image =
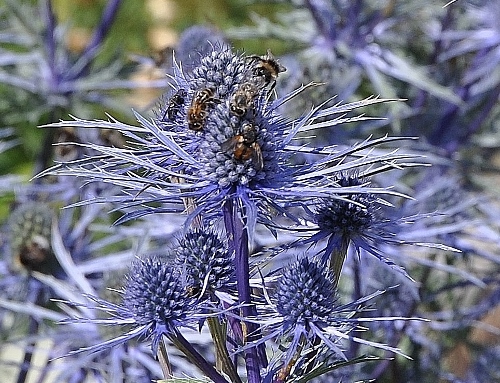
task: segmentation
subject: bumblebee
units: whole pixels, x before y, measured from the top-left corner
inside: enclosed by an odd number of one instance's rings
[[[259,89],[253,84],[249,82],[245,82],[239,86],[233,95],[230,102],[230,112],[240,117],[244,116],[253,106],[253,102],[258,93]]]
[[[166,118],[170,121],[174,121],[181,108],[184,104],[187,93],[185,89],[179,89],[168,101],[166,109],[161,121],[165,121]]]
[[[273,55],[268,49],[266,55],[260,56],[255,55],[247,57],[251,61],[253,66],[252,68],[252,72],[255,78],[262,82],[262,88],[270,85],[270,91],[272,91],[276,84],[276,80],[279,74],[280,73],[286,71],[286,68],[278,62]]]
[[[196,131],[200,131],[203,129],[205,121],[208,116],[208,108],[213,106],[216,103],[221,102],[214,98],[214,91],[209,88],[205,88],[197,93],[193,98],[190,108],[188,110],[187,117],[188,125],[189,129]]]
[[[255,126],[249,123],[245,123],[242,128],[241,133],[224,142],[221,146],[222,150],[228,153],[231,153],[235,160],[245,162],[243,161],[251,160],[255,170],[260,171],[263,167],[263,158],[261,148],[257,141],[257,131]]]

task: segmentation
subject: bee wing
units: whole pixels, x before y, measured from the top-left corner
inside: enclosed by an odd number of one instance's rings
[[[233,152],[237,145],[239,141],[238,136],[236,136],[227,140],[220,145],[222,151],[225,152]]]
[[[256,143],[253,144],[252,159],[252,163],[253,163],[256,170],[259,171],[263,168],[263,157],[262,152],[260,146]]]

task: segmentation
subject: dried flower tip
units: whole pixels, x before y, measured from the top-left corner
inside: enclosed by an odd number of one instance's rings
[[[30,271],[36,271],[49,274],[57,269],[57,262],[52,252],[50,243],[51,239],[51,228],[53,216],[52,212],[49,206],[43,203],[35,202],[26,203],[21,205],[14,210],[9,221],[9,243],[15,269],[16,268],[22,267]]]

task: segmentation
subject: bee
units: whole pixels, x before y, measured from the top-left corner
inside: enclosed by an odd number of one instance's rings
[[[188,125],[189,129],[196,131],[201,131],[203,128],[206,119],[208,115],[207,109],[220,101],[214,98],[214,91],[209,88],[205,88],[197,93],[193,98],[190,108],[188,110],[187,117]]]
[[[82,142],[79,138],[77,133],[74,128],[67,128],[57,129],[55,140],[55,147],[54,152],[55,158],[59,161],[70,161],[79,158],[83,155],[83,151],[82,147],[78,145]]]
[[[263,168],[263,158],[261,148],[257,141],[257,133],[256,128],[253,124],[245,123],[242,128],[241,132],[237,135],[224,142],[221,146],[221,149],[226,152],[231,152],[234,159],[238,161],[246,161],[251,159],[254,167],[258,171]]]
[[[50,265],[52,258],[50,252],[50,245],[47,239],[40,235],[35,235],[20,248],[19,253],[19,261],[22,266],[29,270],[43,272],[47,270]]]
[[[258,93],[259,89],[253,84],[249,82],[245,82],[236,90],[231,99],[230,104],[230,112],[240,117],[244,116],[247,112],[253,106],[253,102]]]
[[[186,287],[186,294],[188,297],[192,297],[199,296],[202,292],[202,288],[198,285],[189,285],[187,286]]]
[[[152,55],[151,55],[154,62],[154,65],[158,68],[171,68],[173,63],[173,48],[168,46],[165,47],[159,50],[154,51]]]
[[[270,91],[272,91],[276,84],[276,80],[279,74],[280,73],[286,71],[286,68],[277,61],[269,49],[268,48],[266,55],[260,56],[255,55],[246,57],[253,62],[253,66],[252,70],[253,74],[259,81],[263,81],[263,88],[271,84]]]
[[[165,121],[165,117],[170,121],[174,121],[181,108],[184,104],[187,93],[185,89],[179,89],[168,101],[166,109],[161,121]]]

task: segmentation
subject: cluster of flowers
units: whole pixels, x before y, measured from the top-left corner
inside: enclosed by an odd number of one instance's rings
[[[366,301],[383,293],[378,291],[343,305],[337,298],[337,285],[349,244],[366,250],[396,269],[377,249],[378,242],[394,240],[387,219],[380,218],[380,207],[387,204],[382,195],[399,195],[390,189],[370,187],[370,176],[388,170],[404,167],[412,157],[393,150],[371,150],[376,146],[398,140],[385,137],[366,141],[351,146],[315,148],[292,144],[303,133],[365,118],[346,116],[352,109],[388,100],[372,98],[350,104],[332,104],[331,99],[294,120],[280,114],[280,107],[314,83],[305,85],[282,97],[277,97],[273,91],[278,75],[286,70],[269,51],[264,56],[247,56],[235,53],[227,45],[216,45],[190,72],[184,72],[180,64],[174,66],[171,94],[151,120],[136,113],[140,126],[131,126],[115,121],[64,121],[50,126],[98,127],[118,130],[131,140],[130,147],[119,148],[92,144],[80,144],[101,154],[92,157],[60,164],[48,171],[53,174],[81,176],[90,181],[100,181],[120,187],[115,195],[98,198],[100,202],[113,202],[123,213],[118,223],[153,214],[187,214],[174,262],[166,257],[145,257],[135,262],[128,275],[121,305],[92,297],[98,308],[113,314],[108,320],[99,319],[99,323],[133,325],[129,331],[114,339],[75,352],[99,352],[139,336],[152,338],[153,351],[164,363],[164,371],[170,371],[166,350],[161,347],[164,335],[213,382],[240,382],[238,367],[240,359],[244,361],[248,382],[281,382],[315,376],[333,369],[336,362],[348,359],[341,343],[345,339],[399,353],[395,348],[354,336],[352,332],[363,321],[405,319],[401,317],[365,318],[360,314]],[[203,327],[207,323],[213,338],[217,361],[217,369],[184,337],[181,329]],[[273,233],[274,243],[268,243],[255,262],[251,256],[254,241],[261,227]],[[278,233],[283,231],[299,235],[296,240],[276,246]],[[295,260],[285,266],[277,255],[292,250]],[[325,239],[328,243],[319,252],[311,249]]]
[[[404,3],[377,4],[328,0],[294,1],[288,8],[269,6],[272,17],[253,18],[253,25],[224,31],[198,26],[187,29],[159,60],[134,56],[151,79],[151,70],[161,79],[146,82],[148,87],[172,86],[151,120],[136,114],[140,126],[129,126],[116,121],[74,121],[57,124],[64,128],[37,130],[44,138],[34,145],[32,127],[75,115],[85,119],[96,114],[95,105],[121,119],[134,116],[118,94],[122,89],[143,89],[145,82],[130,81],[130,65],[108,51],[105,41],[119,9],[130,12],[123,0],[109,0],[87,46],[77,53],[67,39],[70,27],[59,24],[50,0],[39,0],[35,6],[7,0],[1,17],[0,83],[4,94],[0,117],[0,163],[7,175],[0,175],[3,212],[9,216],[0,227],[0,333],[4,344],[18,348],[17,362],[5,355],[0,360],[22,382],[57,374],[55,380],[76,382],[85,380],[145,382],[175,374],[195,374],[185,363],[184,354],[208,376],[220,381],[210,365],[229,381],[245,380],[241,361],[247,361],[249,381],[305,381],[333,369],[318,381],[497,381],[499,347],[480,332],[497,317],[500,214],[490,171],[499,142],[495,116],[499,115],[499,6],[494,2],[418,3],[418,8]],[[233,54],[225,38],[273,40],[288,53],[282,56]],[[55,176],[37,178],[27,186],[16,173],[36,151],[35,175],[54,161],[67,163],[54,168]],[[424,155],[434,166],[398,171],[415,160],[384,148],[401,146]],[[370,330],[359,334],[355,328],[361,315],[376,317],[425,317],[433,321],[379,321],[362,325]],[[333,105],[332,94],[344,100],[358,100],[371,93],[408,99],[406,103],[377,104],[385,100],[369,99],[347,105]],[[359,344],[357,337],[402,348],[412,361],[391,357],[395,349],[377,350]],[[389,131],[420,138],[401,143],[387,137],[362,141],[369,135],[382,136]],[[462,254],[440,253],[426,241],[444,243],[460,250]],[[351,110],[365,106],[362,113],[384,115],[384,120],[350,116]],[[359,313],[367,294],[396,285],[400,287],[371,294],[370,313]],[[392,188],[378,189],[372,185],[394,185],[418,199],[400,198]],[[104,320],[101,312],[88,309],[85,296],[114,316]],[[131,260],[138,255],[120,295],[116,291]],[[380,363],[356,363],[366,354],[384,355]],[[79,348],[99,352],[52,360]],[[155,363],[148,343],[139,340],[148,335],[161,362]],[[164,334],[176,345],[166,351],[161,340]],[[67,317],[80,318],[65,326],[53,325]],[[123,211],[122,226],[109,226]],[[419,248],[399,246],[407,243],[427,245]],[[33,363],[43,355],[49,360],[43,364]],[[418,283],[412,281],[399,266],[403,266]],[[208,346],[214,344],[216,352],[210,356]],[[351,126],[336,124],[364,120]],[[76,304],[54,304],[54,299]],[[403,273],[388,272],[387,265]],[[350,296],[351,304],[339,304]]]

